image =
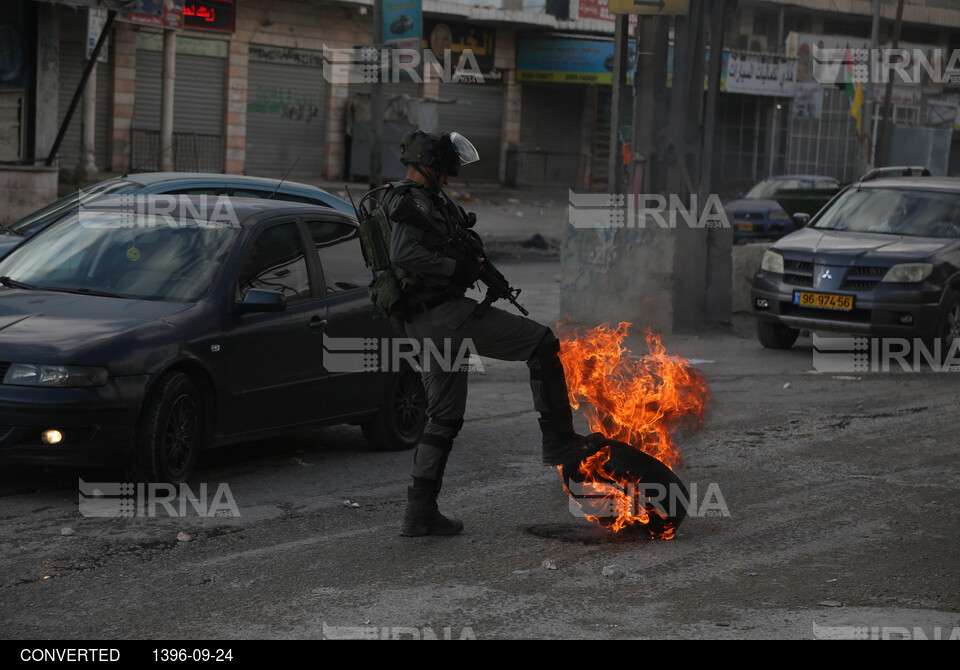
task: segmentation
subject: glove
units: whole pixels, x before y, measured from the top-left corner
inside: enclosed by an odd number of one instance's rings
[[[481,272],[481,263],[477,258],[462,257],[457,259],[454,272],[450,277],[452,282],[457,285],[467,288],[473,286],[479,277]]]

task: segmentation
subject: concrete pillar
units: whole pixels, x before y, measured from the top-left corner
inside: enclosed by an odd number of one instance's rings
[[[496,37],[497,41],[497,48],[495,54],[495,65],[503,74],[503,109],[502,114],[500,164],[499,177],[501,184],[507,183],[508,163],[508,147],[520,144],[522,85],[516,79],[515,63],[516,47],[516,34],[513,30],[498,29]],[[512,174],[514,178],[518,175]]]
[[[81,104],[81,141],[79,162],[76,169],[77,178],[82,182],[91,182],[96,180],[98,175],[98,169],[95,162],[95,137],[97,74],[98,64],[94,63],[85,88],[83,92]]]
[[[159,171],[165,172],[174,171],[173,122],[176,51],[176,30],[165,30],[163,42],[162,93],[159,147],[161,151],[159,157]]]
[[[234,39],[230,41],[228,53],[226,92],[227,96],[226,107],[224,159],[223,163],[225,172],[229,174],[243,174],[245,169],[245,159],[249,61],[249,42]]]
[[[112,116],[110,133],[111,137],[111,169],[118,172],[124,172],[131,169],[132,127],[136,87],[136,49],[135,32],[130,24],[117,22],[113,33],[114,51]]]
[[[59,129],[59,111],[58,107],[59,89],[60,31],[58,9],[56,5],[45,3],[33,3],[37,14],[37,64],[36,103],[34,144],[35,148],[34,155],[38,158],[47,158],[54,143]]]

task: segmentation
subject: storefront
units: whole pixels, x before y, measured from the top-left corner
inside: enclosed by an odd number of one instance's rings
[[[173,119],[174,171],[220,172],[222,168],[227,41],[178,35],[176,49]],[[143,170],[157,170],[160,150],[160,138],[162,89],[163,36],[159,33],[141,31],[136,34],[136,85],[132,129],[131,168]]]
[[[600,154],[609,143],[611,128],[600,119],[609,119],[609,94],[606,90],[612,83],[614,45],[612,40],[551,37],[517,39],[517,80],[522,83],[521,125],[517,172],[519,184],[548,186],[567,185],[580,188],[593,182],[592,171],[606,172],[592,157]],[[604,118],[597,113],[600,109],[607,109]]]
[[[315,176],[324,174],[326,111],[327,105],[322,52],[251,44],[249,50],[248,84],[247,89],[246,174],[265,176],[281,176],[289,172],[289,176]]]

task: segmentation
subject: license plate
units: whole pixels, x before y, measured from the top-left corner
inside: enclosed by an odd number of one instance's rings
[[[793,303],[799,306],[844,311],[849,311],[853,309],[854,305],[854,296],[841,295],[800,291],[795,291]]]
[[[739,232],[753,232],[754,228],[753,224],[749,223],[744,223],[736,223],[736,230]]]

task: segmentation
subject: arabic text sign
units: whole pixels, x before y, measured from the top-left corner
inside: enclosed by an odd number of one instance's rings
[[[517,44],[517,81],[612,84],[614,49],[613,41],[589,40],[559,40],[520,39]],[[629,44],[628,63],[635,59],[635,44]]]
[[[740,93],[786,97],[794,97],[796,88],[797,59],[765,54],[730,51],[727,64],[726,81],[726,91],[730,93]]]
[[[160,0],[135,0],[129,8],[129,12],[125,14],[118,14],[117,20],[144,25],[167,28],[179,28],[183,26],[183,0],[171,0],[167,2]]]
[[[634,14],[657,15],[677,15],[689,13],[690,0],[608,0],[608,11],[612,14]]]
[[[184,27],[196,30],[202,30],[220,32],[233,32],[234,28],[235,4],[234,0],[204,0],[198,1],[186,0],[183,7],[183,17]]]

